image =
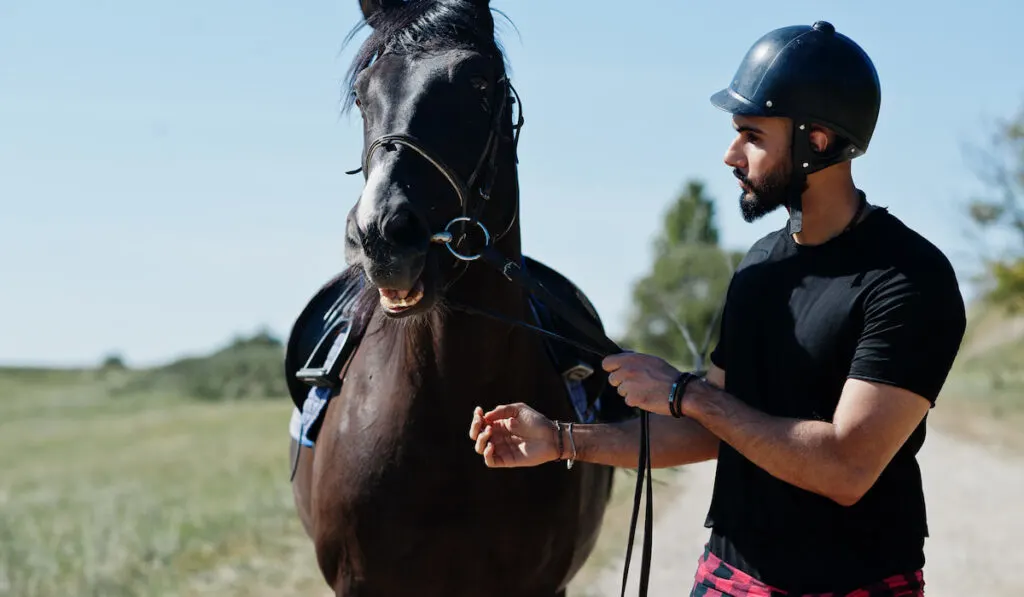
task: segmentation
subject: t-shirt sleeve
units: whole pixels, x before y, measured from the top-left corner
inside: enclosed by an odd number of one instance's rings
[[[958,352],[966,328],[966,316],[963,300],[956,285],[914,280],[904,276],[898,276],[871,292],[866,298],[863,326],[853,356],[849,377],[893,385],[921,395],[934,405]]]

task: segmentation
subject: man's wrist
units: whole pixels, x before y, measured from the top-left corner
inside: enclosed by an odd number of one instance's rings
[[[559,461],[563,460],[564,448],[564,441],[561,430],[561,427],[557,421],[552,420],[551,423],[553,437],[552,438],[552,446],[555,454],[553,461]]]
[[[702,378],[698,378],[691,383],[682,399],[680,407],[680,411],[684,417],[694,419],[699,421],[703,407],[710,394],[717,391],[717,387],[711,384]]]
[[[557,420],[552,421],[554,437],[553,443],[555,455],[554,461],[559,462],[565,461],[569,469],[573,468],[574,463],[579,460],[579,452],[573,432],[574,430],[574,422],[567,423]]]

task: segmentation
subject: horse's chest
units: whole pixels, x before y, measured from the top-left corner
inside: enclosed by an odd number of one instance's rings
[[[349,377],[336,401],[335,410],[327,419],[325,429],[331,436],[331,459],[347,479],[347,485],[363,496],[373,496],[373,500],[420,502],[404,488],[416,486],[418,494],[424,488],[440,488],[455,482],[459,468],[452,466],[453,462],[476,456],[465,433],[457,433],[445,401],[446,397],[427,387],[420,387],[389,377],[386,372]],[[465,426],[467,430],[472,411],[467,411]]]

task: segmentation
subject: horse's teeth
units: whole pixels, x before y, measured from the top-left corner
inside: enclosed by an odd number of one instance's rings
[[[416,296],[417,297],[411,297],[407,299],[390,299],[382,296],[381,303],[389,307],[409,307],[418,303],[420,297]]]
[[[418,281],[416,285],[409,291],[402,291],[380,290],[380,302],[383,307],[390,309],[405,308],[414,306],[419,303],[423,296],[423,289],[422,282]]]

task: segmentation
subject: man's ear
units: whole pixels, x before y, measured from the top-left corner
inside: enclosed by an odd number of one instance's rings
[[[827,128],[817,125],[812,125],[809,137],[812,148],[816,153],[824,153],[831,150],[834,146],[836,142],[836,133]]]
[[[381,11],[385,11],[400,6],[404,3],[402,0],[359,0],[360,7],[364,17],[367,22],[372,24],[372,17]]]

